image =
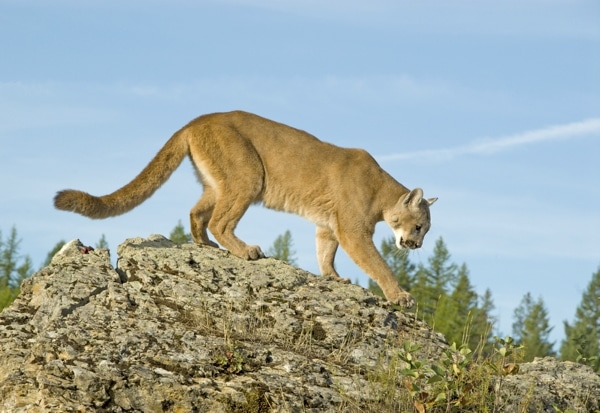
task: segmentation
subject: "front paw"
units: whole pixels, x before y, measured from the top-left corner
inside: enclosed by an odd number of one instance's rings
[[[406,308],[410,308],[414,306],[416,302],[414,298],[408,292],[404,291],[396,291],[393,295],[391,293],[389,297],[386,293],[386,298],[391,302]]]
[[[257,260],[261,258],[265,258],[265,254],[264,254],[259,246],[253,245],[248,245],[250,246],[246,246],[245,254],[245,258],[249,260]]]

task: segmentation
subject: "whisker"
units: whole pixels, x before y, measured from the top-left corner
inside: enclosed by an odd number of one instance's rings
[[[419,261],[421,260],[420,253],[420,251],[422,250],[418,249],[416,250],[415,251],[416,255],[417,254]]]
[[[393,254],[396,256],[400,257],[405,258],[407,257],[410,251],[406,248],[401,248],[403,249],[396,249]]]

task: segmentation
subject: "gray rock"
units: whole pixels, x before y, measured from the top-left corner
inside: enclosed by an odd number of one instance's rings
[[[376,407],[383,394],[373,375],[385,369],[403,340],[422,345],[421,357],[435,360],[447,347],[444,338],[411,315],[396,311],[386,302],[358,286],[323,277],[319,277],[271,258],[247,262],[218,249],[188,244],[175,244],[161,236],[129,239],[119,246],[117,268],[112,267],[108,250],[87,251],[77,239],[64,246],[49,265],[24,282],[19,298],[0,314],[0,412],[296,412],[383,411]],[[554,362],[552,368],[538,361],[520,370],[530,372],[522,382],[548,389],[552,396],[571,400],[573,406],[585,406],[571,397],[582,388],[569,388],[580,372],[569,364]],[[504,384],[515,395],[532,387],[509,378]],[[599,377],[585,371],[589,390],[598,389]]]
[[[572,362],[560,362],[550,356],[545,358],[536,358],[532,363],[524,363],[519,366],[519,374],[505,377],[503,386],[505,396],[502,411],[511,412],[564,412],[568,410],[576,412],[600,412],[600,376],[588,366]]]

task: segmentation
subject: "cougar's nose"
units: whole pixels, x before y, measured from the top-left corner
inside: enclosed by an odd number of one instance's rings
[[[421,241],[417,241],[411,240],[406,242],[409,248],[413,249],[417,249],[421,247],[422,243]]]
[[[418,248],[418,244],[415,241],[411,240],[407,240],[401,239],[401,243],[400,241],[401,246],[411,249],[413,249]]]

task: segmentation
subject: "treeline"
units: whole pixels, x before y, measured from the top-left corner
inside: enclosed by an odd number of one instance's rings
[[[491,291],[487,289],[481,296],[476,293],[469,279],[469,271],[465,262],[459,265],[452,261],[449,251],[441,237],[437,240],[432,254],[427,260],[427,264],[414,264],[410,262],[407,252],[397,250],[394,238],[390,237],[382,242],[380,251],[395,274],[397,279],[417,300],[418,306],[414,311],[436,330],[444,334],[449,342],[488,352],[493,346],[492,333],[496,328],[497,321],[493,315],[494,304]],[[521,345],[521,356],[523,361],[531,361],[536,357],[553,356],[590,365],[595,371],[600,372],[600,267],[593,275],[575,312],[575,318],[571,323],[564,321],[565,338],[560,345],[559,355],[554,350],[555,343],[550,341],[549,337],[554,327],[550,323],[547,309],[542,297],[534,299],[530,292],[526,293],[513,313],[512,336],[516,344]],[[369,289],[381,295],[381,291],[374,281],[369,281]]]
[[[458,265],[451,260],[451,256],[442,238],[436,241],[432,256],[427,259],[428,265],[417,265],[411,262],[407,250],[398,250],[393,236],[382,241],[380,250],[384,258],[394,273],[400,285],[411,293],[417,301],[416,312],[417,317],[424,319],[431,327],[445,336],[449,343],[455,343],[459,346],[466,346],[473,350],[482,346],[484,351],[489,351],[492,345],[493,329],[496,321],[492,315],[494,308],[491,291],[487,290],[481,296],[477,294],[469,279],[469,272],[465,263]],[[369,289],[377,294],[384,295],[376,283],[369,279]]]
[[[476,292],[470,280],[466,263],[458,264],[454,262],[448,249],[441,237],[436,241],[434,249],[426,264],[411,262],[407,252],[396,249],[394,237],[384,239],[380,247],[382,255],[394,273],[399,284],[414,296],[418,304],[412,311],[447,338],[448,342],[484,353],[491,351],[494,343],[493,334],[497,326],[497,320],[493,317],[494,307],[492,292],[488,289],[481,295]],[[556,343],[550,341],[549,337],[554,327],[550,323],[547,309],[542,297],[534,298],[530,292],[526,293],[513,313],[512,338],[522,347],[522,361],[531,361],[534,357],[553,356],[590,365],[595,371],[600,372],[600,267],[593,275],[576,309],[573,322],[564,322],[565,337],[557,354],[554,349]],[[18,296],[20,283],[35,271],[30,257],[20,253],[20,240],[13,226],[6,237],[0,232],[0,310],[8,306]],[[296,260],[291,233],[287,231],[278,237],[267,251],[268,255],[295,265]],[[191,242],[192,238],[179,221],[170,234],[170,239],[176,242]],[[66,243],[61,240],[50,250],[42,267],[48,264],[53,256]],[[376,283],[369,279],[368,289],[383,297],[382,291]],[[103,234],[95,248],[109,248]]]

